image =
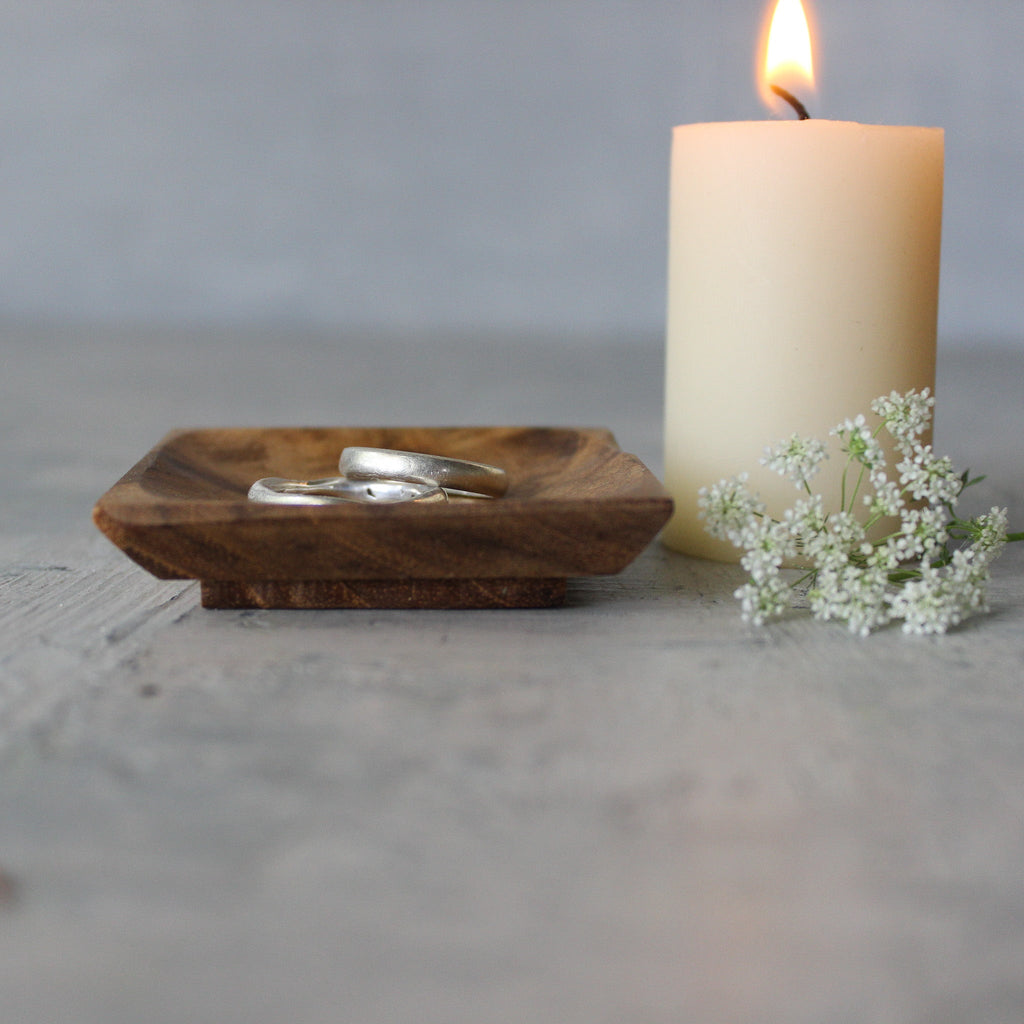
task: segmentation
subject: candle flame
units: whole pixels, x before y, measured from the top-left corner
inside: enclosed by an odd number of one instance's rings
[[[815,80],[810,33],[806,14],[800,0],[777,0],[767,33],[760,83],[762,97],[769,108],[777,113],[792,112],[791,108],[772,88],[784,90],[802,102],[806,102],[815,87]]]

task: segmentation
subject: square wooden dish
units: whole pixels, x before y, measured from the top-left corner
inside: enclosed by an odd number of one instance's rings
[[[203,605],[212,608],[270,607],[285,608],[479,608],[552,606],[564,601],[567,577],[618,573],[646,547],[671,515],[672,499],[638,458],[622,451],[608,430],[530,427],[354,428],[241,428],[178,430],[169,434],[97,501],[93,515],[96,525],[120,550],[160,579],[199,578]],[[309,507],[262,505],[247,500],[248,487],[258,478],[272,476],[302,479],[336,475],[338,458],[345,446],[372,446],[444,455],[495,464],[508,471],[509,492],[500,499],[454,499],[446,504],[340,505]]]

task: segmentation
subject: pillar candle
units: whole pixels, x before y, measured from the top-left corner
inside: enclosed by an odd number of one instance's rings
[[[797,433],[823,438],[842,419],[869,412],[870,400],[894,390],[934,388],[944,150],[942,129],[869,125],[815,119],[686,125],[675,128],[672,140],[665,407],[665,480],[676,510],[662,537],[667,546],[694,555],[735,561],[740,551],[709,536],[698,516],[698,488],[744,471],[776,517],[798,497],[790,482],[757,465],[765,447]],[[834,456],[815,479],[816,491],[838,497],[842,462]]]

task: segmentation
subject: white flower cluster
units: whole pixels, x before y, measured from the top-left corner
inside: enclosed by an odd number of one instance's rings
[[[745,620],[760,625],[789,609],[794,589],[804,585],[811,613],[820,620],[843,620],[851,631],[862,636],[893,621],[901,619],[905,633],[940,634],[975,612],[987,610],[986,593],[990,566],[1007,541],[1007,511],[999,508],[965,521],[956,516],[955,505],[969,478],[955,473],[949,459],[937,455],[919,440],[930,425],[934,399],[927,390],[878,398],[870,405],[880,422],[872,429],[863,414],[839,424],[832,432],[845,458],[838,511],[828,512],[822,496],[811,493],[809,483],[828,454],[824,442],[795,436],[766,449],[761,462],[807,492],[778,521],[768,516],[764,504],[748,487],[746,473],[699,490],[699,507],[708,532],[744,550],[741,562],[750,579],[736,591]],[[884,428],[892,437],[901,458],[890,478],[879,436]],[[785,562],[798,562],[808,567],[795,584],[788,584],[780,573]],[[871,539],[869,532],[884,519],[896,519],[898,525],[882,538]],[[857,475],[852,488],[846,487],[851,470]]]

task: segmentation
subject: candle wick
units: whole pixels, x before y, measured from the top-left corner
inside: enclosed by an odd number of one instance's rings
[[[773,92],[791,105],[796,112],[800,120],[809,120],[810,116],[805,106],[792,94],[787,90],[780,86],[773,84],[770,87]]]

